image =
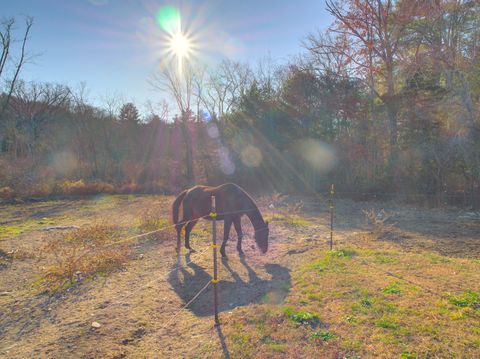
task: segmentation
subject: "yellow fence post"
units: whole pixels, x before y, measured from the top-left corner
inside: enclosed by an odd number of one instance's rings
[[[333,200],[334,194],[334,184],[331,184],[330,197],[330,250],[333,250],[333,224],[334,208],[334,204]]]
[[[217,254],[216,233],[216,207],[215,196],[211,196],[211,211],[210,215],[212,219],[213,245],[212,243],[213,253],[213,264],[214,268],[213,269],[214,273],[213,274],[213,278],[212,282],[214,286],[214,308],[215,326],[219,325],[218,310],[218,283],[219,281],[217,275]]]

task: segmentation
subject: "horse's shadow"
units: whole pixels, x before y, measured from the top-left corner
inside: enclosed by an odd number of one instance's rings
[[[272,276],[269,280],[261,279],[249,265],[244,257],[240,257],[240,263],[247,269],[248,280],[243,280],[239,274],[232,269],[227,260],[222,259],[218,266],[223,265],[231,275],[234,281],[220,279],[218,286],[218,296],[219,300],[218,309],[219,312],[231,310],[234,308],[260,302],[281,303],[287,295],[291,286],[291,278],[288,269],[278,264],[269,264],[265,265],[265,270]],[[168,281],[172,288],[182,300],[184,304],[188,303],[212,278],[211,274],[201,267],[190,261],[190,256],[188,253],[185,257],[187,267],[179,266],[169,274]],[[213,315],[213,285],[210,285],[208,289],[204,292],[192,303],[187,308],[198,316],[208,316]]]

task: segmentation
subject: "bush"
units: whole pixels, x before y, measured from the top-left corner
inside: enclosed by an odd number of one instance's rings
[[[47,197],[53,194],[54,192],[54,186],[49,184],[37,184],[32,186],[28,187],[28,189],[23,191],[22,194],[23,197]]]
[[[67,195],[71,195],[84,196],[97,194],[102,193],[109,193],[111,194],[116,193],[115,187],[111,184],[103,182],[86,183],[81,179],[77,181],[71,181],[67,180],[60,186],[63,194]]]
[[[42,249],[42,253],[49,258],[46,258],[49,263],[41,268],[41,274],[45,287],[50,291],[56,291],[99,273],[107,273],[115,270],[121,267],[128,257],[129,251],[127,244],[115,244],[116,232],[112,226],[99,225],[92,226],[75,230],[62,237],[52,237]]]
[[[140,188],[138,184],[134,182],[130,182],[123,184],[119,189],[119,193],[124,194],[130,194],[139,192]]]

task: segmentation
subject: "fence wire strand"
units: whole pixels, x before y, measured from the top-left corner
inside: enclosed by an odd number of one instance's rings
[[[198,298],[202,292],[204,292],[212,282],[209,280],[199,291],[196,295],[173,315],[167,323],[160,328],[159,331],[163,330],[173,322],[180,313],[184,310]]]
[[[139,288],[133,291],[126,296],[122,298],[122,301],[117,301],[110,304],[115,305],[124,304],[124,300],[131,298],[133,295],[138,293],[144,289],[150,286],[154,283],[161,280],[165,280],[167,277],[169,275],[176,270],[180,269],[182,266],[182,264],[180,264],[169,270],[160,276],[155,278]],[[203,250],[199,252],[196,252],[196,254],[201,255],[208,251],[211,247],[208,247]],[[186,260],[185,265],[187,265],[193,262],[193,259],[191,259],[187,261]]]

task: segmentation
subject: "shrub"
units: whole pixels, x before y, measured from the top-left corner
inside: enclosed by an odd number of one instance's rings
[[[107,273],[120,268],[127,258],[129,250],[126,244],[115,244],[116,232],[113,227],[102,225],[94,225],[92,226],[75,230],[62,237],[53,237],[42,247],[42,254],[47,257],[48,264],[41,268],[41,275],[46,288],[50,291],[55,291],[100,273]]]
[[[29,197],[47,197],[51,195],[54,191],[54,186],[49,184],[43,183],[45,184],[36,184],[31,186],[27,189],[23,191],[22,196]]]
[[[139,192],[140,188],[137,183],[133,182],[129,182],[124,184],[119,188],[119,193],[124,194],[130,194]]]

